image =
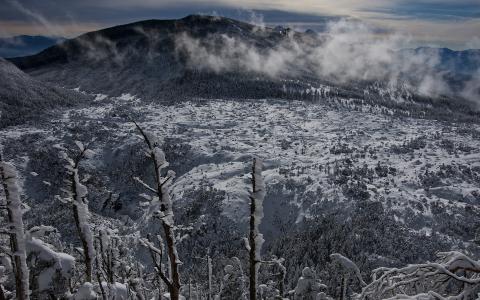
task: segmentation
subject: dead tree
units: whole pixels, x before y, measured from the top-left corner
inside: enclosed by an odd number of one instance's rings
[[[95,255],[93,235],[89,224],[90,212],[89,212],[87,196],[88,192],[86,186],[81,183],[79,173],[79,165],[82,160],[87,158],[93,153],[88,147],[88,145],[84,146],[82,142],[75,141],[80,151],[75,155],[73,159],[68,156],[65,152],[61,152],[68,163],[66,166],[69,177],[67,181],[69,182],[68,199],[60,199],[64,202],[71,203],[72,207],[75,225],[82,245],[85,267],[86,282],[93,282],[93,266]]]
[[[29,299],[29,271],[27,265],[26,240],[23,219],[22,204],[20,196],[21,192],[17,182],[17,173],[13,165],[10,164],[3,161],[0,154],[0,175],[6,202],[5,207],[7,211],[8,227],[8,233],[10,237],[10,247],[13,258],[15,279],[16,295],[16,299],[23,300]]]
[[[164,272],[160,272],[159,275],[167,286],[170,295],[170,299],[174,300],[178,300],[180,295],[180,283],[179,266],[181,263],[178,256],[174,232],[174,218],[172,206],[172,202],[170,196],[169,191],[171,183],[175,176],[174,171],[168,171],[166,176],[162,176],[162,170],[170,164],[165,160],[165,155],[160,146],[158,139],[153,135],[145,131],[135,122],[134,122],[148,148],[147,154],[154,168],[155,187],[153,188],[138,178],[134,178],[149,191],[153,193],[154,197],[150,203],[150,210],[156,218],[160,220],[164,233],[168,259],[170,266],[170,273],[168,278]]]
[[[261,174],[263,166],[262,161],[256,157],[253,161],[251,179],[252,189],[250,195],[250,211],[249,232],[248,245],[249,255],[250,287],[249,285],[250,300],[257,300],[257,278],[261,260],[261,249],[264,241],[262,232],[260,234],[259,226],[263,217],[263,201],[265,194],[265,185]]]

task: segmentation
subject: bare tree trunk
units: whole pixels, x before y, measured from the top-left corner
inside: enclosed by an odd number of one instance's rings
[[[210,249],[208,249],[207,256],[207,262],[208,280],[208,300],[212,300],[212,263],[210,255]]]
[[[76,201],[83,201],[83,199],[76,199],[79,198],[75,176],[78,176],[78,171],[75,165],[75,168],[71,175],[71,180],[73,201],[72,206],[75,224],[82,245],[84,256],[86,271],[85,269],[86,281],[92,282],[92,276],[93,272],[92,267],[92,262],[91,251],[90,246],[87,240],[85,229],[80,222],[79,205],[86,205],[83,203],[79,203]]]
[[[16,293],[16,298],[20,300],[25,300],[29,299],[29,277],[26,259],[25,237],[20,196],[20,190],[17,184],[17,176],[16,171],[13,166],[2,161],[2,157],[0,155],[0,175],[5,195],[10,234],[10,245],[14,260],[14,266]]]
[[[257,281],[256,283],[257,275],[257,270],[256,268],[257,264],[255,252],[256,253],[254,224],[255,220],[254,216],[255,206],[255,200],[251,199],[250,211],[251,215],[250,220],[249,245],[250,246],[249,257],[249,273],[250,271],[249,286],[250,300],[256,300],[257,295],[256,291]],[[255,185],[254,180],[252,180],[254,189]]]
[[[4,286],[0,285],[0,300],[6,300],[6,298],[3,287]]]
[[[257,300],[257,282],[258,268],[261,261],[260,252],[263,242],[263,236],[259,230],[259,224],[263,216],[263,200],[265,193],[265,187],[261,173],[263,164],[260,159],[254,159],[252,169],[252,177],[251,181],[252,185],[252,189],[250,197],[250,211],[249,234],[249,260],[250,282],[249,290],[250,296],[250,300]]]
[[[170,264],[171,276],[171,285],[169,285],[170,299],[173,300],[178,300],[180,293],[180,280],[178,266],[179,268],[177,253],[176,254],[174,234],[172,226],[163,221],[162,220],[162,225],[165,233],[167,246],[167,250]]]
[[[164,232],[167,248],[167,254],[169,259],[170,269],[170,280],[164,280],[169,290],[171,300],[179,300],[181,283],[180,282],[179,267],[180,261],[178,257],[174,232],[174,225],[172,205],[170,197],[167,188],[170,180],[173,180],[174,175],[169,175],[168,172],[166,177],[162,177],[161,170],[168,165],[165,160],[164,154],[158,144],[155,140],[151,140],[152,136],[148,135],[135,121],[134,123],[141,134],[150,151],[150,157],[153,165],[156,184],[156,189],[148,189],[156,193],[161,205],[160,211],[163,215],[160,219]]]

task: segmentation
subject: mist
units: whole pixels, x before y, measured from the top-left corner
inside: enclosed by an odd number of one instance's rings
[[[458,89],[453,90],[448,83],[449,70],[440,68],[441,58],[437,50],[428,48],[415,50],[402,48],[411,43],[410,37],[399,34],[382,32],[364,23],[347,19],[342,20],[328,23],[327,30],[315,37],[304,35],[291,31],[285,34],[284,38],[272,47],[264,47],[245,42],[245,40],[225,35],[200,40],[186,34],[179,35],[176,40],[176,50],[186,56],[189,67],[218,73],[233,71],[253,72],[277,79],[302,75],[309,75],[335,82],[346,83],[354,81],[365,82],[382,81],[392,88],[401,86],[421,95],[436,97],[442,95],[463,97],[470,100],[478,100],[479,70],[470,75],[471,79],[466,82]]]

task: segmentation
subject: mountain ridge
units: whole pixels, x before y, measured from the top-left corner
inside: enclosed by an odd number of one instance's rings
[[[37,80],[24,73],[11,63],[0,57],[0,128],[14,125],[18,125],[31,120],[44,118],[48,115],[55,109],[61,107],[71,107],[84,102],[91,97],[78,93],[48,84]]]
[[[390,60],[376,63],[377,70],[368,66],[369,56],[364,59],[367,63],[355,77],[337,80],[334,73],[318,74],[315,69],[320,67],[305,59],[335,37],[299,32],[293,30],[263,27],[224,17],[200,15],[190,15],[181,19],[161,20],[151,19],[111,27],[87,33],[54,46],[32,56],[12,58],[8,59],[34,78],[71,89],[79,87],[84,91],[118,96],[128,93],[143,99],[159,101],[171,101],[175,99],[206,98],[291,98],[295,99],[318,98],[315,93],[310,93],[311,89],[327,86],[343,95],[369,101],[374,98],[382,102],[388,93],[397,103],[411,98],[412,90],[405,95],[404,86],[426,85],[427,92],[433,85],[441,90],[432,94],[431,98],[440,99],[447,90],[452,89],[445,95],[452,99],[463,98],[463,90],[468,89],[468,96],[473,99],[478,92],[472,84],[480,65],[470,64],[468,59],[446,58],[439,57],[438,62],[432,58],[439,51],[420,49],[387,52]],[[357,65],[340,62],[340,76],[349,75]],[[393,59],[400,70],[382,70]],[[424,61],[411,63],[411,54],[420,57]],[[327,49],[327,53],[320,53],[320,59],[326,54],[336,56],[335,51]],[[379,69],[381,73],[374,78],[367,77]],[[439,73],[444,75],[440,82],[430,82],[437,79]],[[395,92],[391,87],[392,77],[396,82]],[[382,92],[371,86],[383,85]],[[349,54],[351,59],[358,59],[358,55]],[[365,49],[360,49],[359,55],[365,55]],[[405,65],[415,69],[402,70]],[[324,63],[331,64],[328,56]],[[460,62],[468,67],[456,66]]]

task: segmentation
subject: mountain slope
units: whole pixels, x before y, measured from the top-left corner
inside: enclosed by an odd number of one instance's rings
[[[476,88],[475,66],[470,65],[471,60],[465,58],[453,59],[442,58],[442,52],[430,50],[407,50],[395,52],[383,45],[370,45],[356,38],[342,35],[342,31],[322,35],[296,32],[287,28],[265,28],[223,17],[193,15],[177,20],[150,20],[117,26],[85,34],[49,48],[35,55],[8,59],[20,68],[35,78],[62,86],[117,96],[127,93],[144,99],[168,102],[194,98],[277,98],[317,100],[325,96],[324,90],[329,90],[329,97],[345,97],[389,107],[393,105],[416,114],[419,110],[432,105],[441,111],[448,112],[456,106],[470,120],[474,105],[462,99],[475,99],[479,92]]]
[[[51,111],[52,109],[63,106],[71,106],[86,101],[89,97],[78,93],[49,85],[32,78],[4,59],[0,58],[0,128],[23,123],[34,118],[42,118],[47,110]]]
[[[191,38],[205,42],[209,48],[222,47],[221,40],[227,38],[236,39],[256,49],[272,49],[283,40],[287,38],[286,32],[269,28],[263,28],[231,19],[218,17],[192,15],[178,20],[149,20],[123,25],[85,34],[79,37],[49,48],[36,55],[9,59],[20,68],[35,77],[44,80],[73,88],[80,86],[82,90],[119,95],[123,93],[135,94],[143,98],[162,99],[189,97],[218,97],[222,96],[244,98],[277,96],[285,83],[279,79],[243,70],[233,69],[222,72],[216,72],[191,64],[187,53],[178,47],[178,39],[185,35]],[[291,33],[294,39],[305,42],[315,42],[313,37],[307,34]]]

